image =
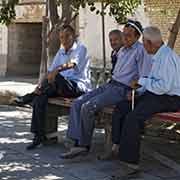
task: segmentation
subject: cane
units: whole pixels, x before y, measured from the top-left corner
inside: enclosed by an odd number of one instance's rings
[[[132,89],[132,98],[131,105],[131,109],[134,110],[135,100],[135,89]]]

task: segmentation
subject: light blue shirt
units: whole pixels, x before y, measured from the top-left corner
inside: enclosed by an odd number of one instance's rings
[[[66,53],[64,48],[60,48],[55,57],[54,58],[53,62],[49,68],[48,67],[48,72],[52,72],[54,70],[59,66],[66,63],[70,63],[71,62],[76,64],[76,66],[74,68],[66,70],[59,72],[62,76],[69,80],[72,80],[77,83],[77,85],[82,91],[86,92],[90,90],[91,89],[90,76],[89,66],[90,64],[90,59],[87,53],[87,48],[81,43],[76,41],[70,49]]]
[[[124,47],[121,48],[118,53],[118,57],[117,62],[115,66],[115,68],[113,72],[112,79],[113,79],[128,86],[130,86],[130,85],[133,80],[137,80],[140,78],[138,77],[146,76],[149,74],[151,67],[152,63],[151,56],[147,54],[147,53],[142,44],[143,43],[137,42],[135,42],[132,46],[128,48]]]
[[[171,49],[167,46],[166,45],[162,45],[155,55],[153,57],[153,63],[151,71],[148,77],[146,78],[140,78],[138,82],[141,85],[147,90],[158,95],[164,95],[162,94],[172,95],[176,95],[180,96],[180,57]]]

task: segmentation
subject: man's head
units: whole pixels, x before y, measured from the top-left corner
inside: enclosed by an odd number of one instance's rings
[[[125,47],[131,47],[140,37],[143,29],[142,26],[139,21],[128,20],[127,24],[124,26],[123,33],[123,43]]]
[[[153,27],[152,26],[145,28],[143,32],[143,43],[146,50],[149,54],[155,54],[158,50],[162,44],[163,43],[162,36],[160,31],[157,27]]]
[[[75,31],[70,25],[66,25],[62,27],[61,28],[59,31],[59,35],[60,41],[66,52],[67,51],[72,47],[72,46],[74,42],[75,38]]]
[[[116,29],[109,32],[109,39],[112,49],[117,51],[118,50],[122,47],[123,43],[122,42],[122,32],[120,30]]]

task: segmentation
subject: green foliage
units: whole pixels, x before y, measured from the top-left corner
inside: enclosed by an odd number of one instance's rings
[[[133,14],[134,11],[141,2],[141,0],[96,0],[71,0],[68,2],[71,2],[71,6],[74,12],[78,12],[80,7],[84,8],[87,6],[89,7],[91,11],[98,15],[104,15],[108,14],[113,17],[114,17],[117,22],[120,23],[125,23],[127,19],[126,20],[127,15],[132,14]],[[15,20],[15,10],[14,8],[16,4],[17,4],[19,0],[2,0],[2,5],[0,13],[0,23],[8,25],[14,18]],[[102,11],[102,9],[98,9],[95,5],[95,2],[101,2],[103,1],[104,3],[104,7]],[[61,4],[63,0],[57,0],[57,5]]]
[[[9,25],[16,16],[15,10],[15,6],[18,2],[20,0],[2,0],[2,5],[0,9],[0,23],[7,25]]]
[[[127,20],[127,16],[131,14],[133,14],[134,11],[138,6],[141,2],[141,0],[98,0],[100,1],[94,0],[72,0],[72,5],[74,8],[74,9],[78,11],[80,7],[86,7],[86,5],[88,5],[91,11],[96,13],[98,16],[98,14],[103,15],[109,14],[110,16],[114,17],[117,22],[121,24],[126,22]],[[104,7],[103,9],[99,9],[95,6],[95,2],[102,2],[104,3]]]

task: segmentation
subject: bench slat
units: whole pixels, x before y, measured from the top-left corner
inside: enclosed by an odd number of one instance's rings
[[[161,120],[167,120],[176,122],[180,122],[180,110],[177,112],[172,112],[158,113],[153,116],[153,118],[157,118]],[[49,98],[48,101],[49,104],[53,104],[66,107],[71,107],[72,103],[74,99],[72,98],[65,98],[61,97],[58,97],[54,98]],[[114,106],[110,106],[112,107],[107,107],[103,109],[103,113],[110,114],[108,115],[112,114],[113,110],[114,110]]]

